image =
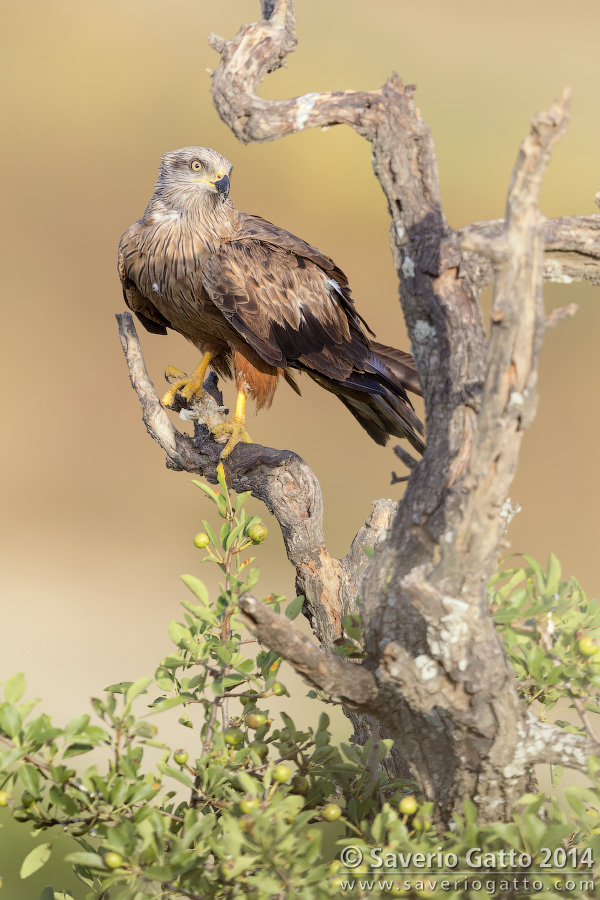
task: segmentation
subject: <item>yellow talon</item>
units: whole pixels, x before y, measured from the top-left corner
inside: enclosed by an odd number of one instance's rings
[[[176,394],[180,392],[182,398],[187,401],[194,399],[201,399],[203,392],[203,384],[207,370],[214,355],[209,352],[205,352],[199,365],[191,375],[187,375],[180,370],[173,366],[167,366],[165,373],[166,381],[171,381],[172,377],[176,379],[170,388],[162,398],[161,403],[164,407],[171,407],[174,402]]]
[[[226,459],[231,453],[237,444],[241,442],[246,443],[253,443],[245,426],[245,412],[246,398],[244,393],[240,391],[237,398],[235,414],[231,421],[218,425],[212,429],[212,433],[216,437],[227,434],[231,435],[228,441],[220,455],[221,459]]]

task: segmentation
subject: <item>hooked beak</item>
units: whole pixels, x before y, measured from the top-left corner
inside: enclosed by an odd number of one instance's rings
[[[214,182],[214,185],[218,192],[218,193],[222,195],[224,200],[227,198],[230,190],[230,179],[226,173],[222,178]]]

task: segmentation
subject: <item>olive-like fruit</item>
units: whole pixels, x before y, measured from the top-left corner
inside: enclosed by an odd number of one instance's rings
[[[210,542],[210,538],[205,532],[201,532],[196,534],[193,541],[195,546],[200,549],[206,548]]]
[[[277,782],[282,783],[287,782],[290,777],[291,773],[290,769],[287,765],[283,764],[279,764],[275,766],[272,775],[273,779]]]
[[[340,859],[334,859],[330,864],[328,870],[329,874],[333,875],[339,873],[344,867]]]
[[[256,523],[247,530],[247,536],[255,543],[259,543],[263,542],[266,538],[268,534],[268,529],[263,525],[259,523]]]
[[[110,851],[105,854],[103,859],[106,866],[111,869],[116,869],[122,866],[124,861],[123,857],[118,852]]]
[[[0,807],[4,807],[8,806],[10,796],[8,792],[4,790],[0,790]]]
[[[240,808],[243,814],[247,815],[255,811],[260,808],[260,802],[257,797],[247,798],[246,797],[241,799],[239,804]]]
[[[21,796],[21,804],[26,808],[30,808],[36,801],[36,797],[28,791],[24,791]]]
[[[226,743],[231,746],[236,746],[242,743],[244,739],[244,735],[240,728],[235,727],[231,727],[226,729],[224,733],[224,738]]]
[[[256,741],[251,743],[247,746],[252,750],[258,755],[261,760],[263,760],[267,757],[269,750],[268,746],[265,742]]]
[[[321,816],[325,821],[329,822],[333,822],[339,819],[342,814],[342,810],[338,805],[334,803],[330,803],[325,806],[321,811]]]
[[[246,718],[246,723],[249,728],[254,729],[258,729],[267,722],[267,714],[263,712],[259,711],[254,711],[256,712],[249,713]]]
[[[578,642],[577,646],[578,650],[583,656],[590,657],[594,655],[598,652],[599,648],[595,641],[591,637],[587,636],[581,638]]]
[[[188,759],[188,753],[183,749],[179,749],[174,752],[174,757],[173,755],[174,760],[177,764],[182,765],[186,763]]]
[[[277,696],[284,696],[286,693],[286,689],[285,685],[280,682],[275,682],[272,688],[272,692]]]
[[[419,807],[418,803],[414,795],[409,795],[402,798],[399,803],[399,810],[402,815],[412,816],[416,813]]]
[[[291,784],[291,788],[293,793],[304,796],[307,793],[309,785],[308,779],[302,775],[295,775],[292,779]]]

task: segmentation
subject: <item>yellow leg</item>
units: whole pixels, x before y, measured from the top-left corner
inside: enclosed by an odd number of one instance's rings
[[[172,406],[177,392],[181,393],[182,398],[188,401],[194,398],[198,399],[202,396],[203,390],[203,383],[211,361],[214,355],[211,351],[206,351],[200,363],[191,375],[187,375],[179,370],[172,366],[168,366],[165,373],[167,381],[174,377],[176,380],[171,387],[162,398],[161,402],[164,407],[168,407]]]
[[[245,425],[245,416],[246,396],[243,391],[238,391],[235,413],[231,421],[217,426],[212,429],[212,433],[216,436],[227,434],[231,435],[221,454],[221,459],[226,459],[230,454],[236,445],[241,442],[248,443],[252,442]]]

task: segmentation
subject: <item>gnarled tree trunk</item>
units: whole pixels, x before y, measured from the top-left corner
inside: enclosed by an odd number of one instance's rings
[[[213,99],[222,118],[242,141],[267,141],[313,126],[348,124],[372,144],[374,170],[389,204],[391,241],[403,309],[425,398],[427,446],[423,460],[412,466],[407,491],[397,507],[381,501],[344,560],[335,560],[325,550],[319,482],[298,456],[241,444],[228,460],[228,475],[235,490],[252,489],[278,518],[320,648],[295,633],[290,624],[250,596],[240,602],[256,635],[318,686],[342,698],[362,735],[371,716],[397,741],[391,767],[405,775],[407,761],[425,796],[435,802],[438,821],[445,822],[466,796],[480,802],[481,821],[507,818],[511,803],[524,791],[532,764],[555,761],[585,771],[585,757],[600,749],[593,741],[538,722],[520,702],[512,673],[487,608],[486,586],[495,569],[501,541],[512,512],[508,496],[524,431],[535,416],[538,353],[546,326],[575,311],[570,307],[546,321],[542,301],[542,279],[600,281],[600,215],[545,221],[538,210],[539,189],[554,144],[566,126],[569,102],[567,93],[533,121],[531,133],[523,140],[509,190],[506,221],[474,224],[457,232],[447,227],[442,210],[433,140],[413,101],[414,91],[394,75],[379,91],[319,93],[279,101],[261,99],[255,91],[265,75],[280,66],[296,45],[292,0],[262,0],[263,18],[228,41],[212,35],[209,41],[222,57],[213,77]],[[199,425],[194,441],[175,431],[145,380],[132,323],[122,316],[121,331],[134,384],[143,402],[147,426],[167,452],[170,466],[204,474],[214,482],[219,449]],[[342,660],[329,649],[343,634],[341,621],[359,591],[366,658],[360,665]],[[483,326],[477,292],[494,277],[494,297],[489,340]],[[360,548],[377,545],[371,566]]]

